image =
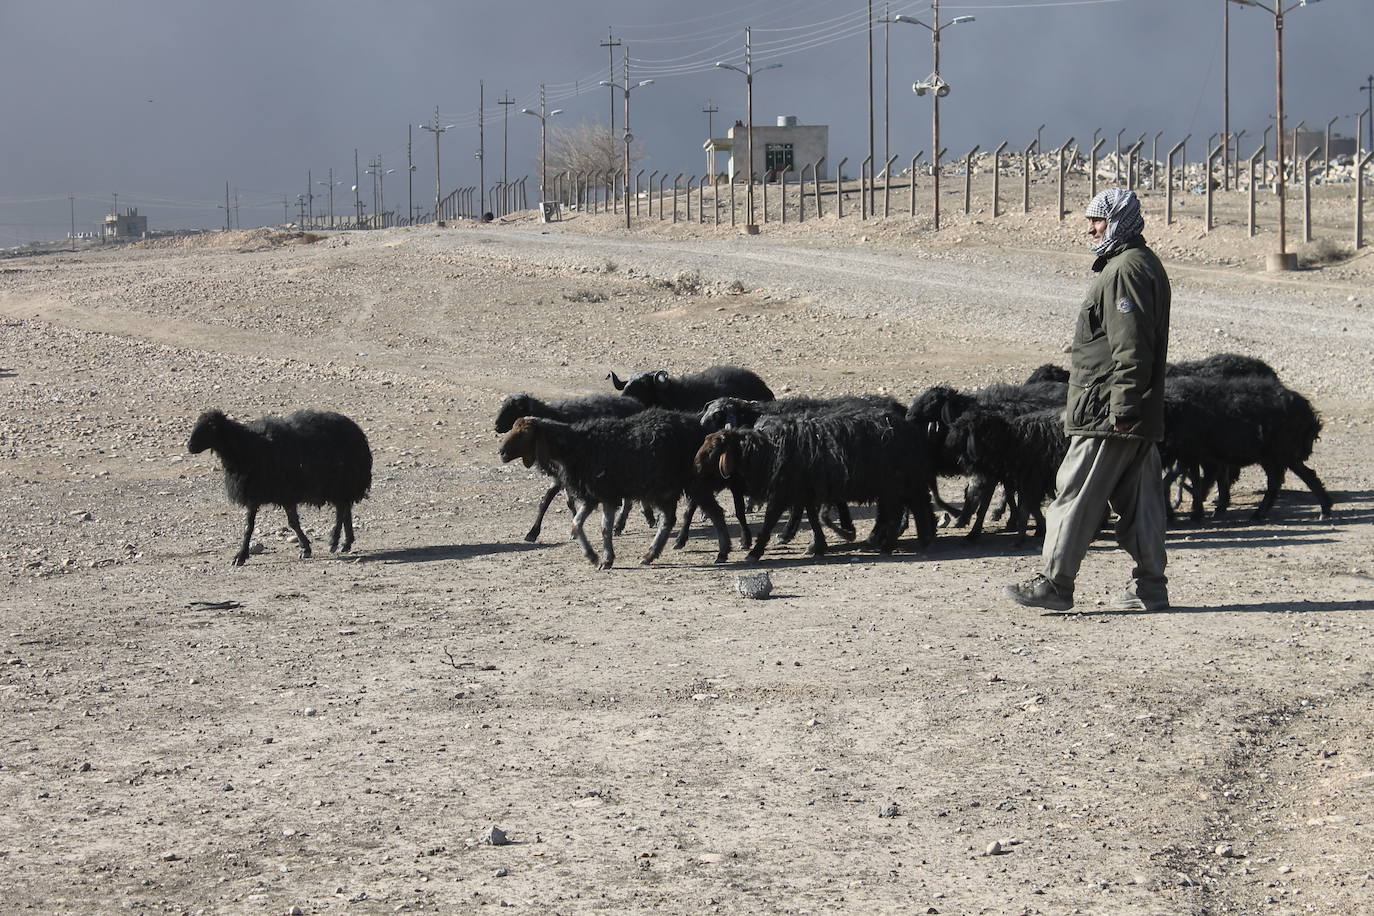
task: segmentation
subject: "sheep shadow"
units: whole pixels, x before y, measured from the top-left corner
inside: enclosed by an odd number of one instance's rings
[[[423,563],[450,560],[459,560],[491,555],[546,549],[553,545],[521,542],[499,542],[491,543],[436,545],[370,552],[359,557],[362,562],[369,563],[377,562],[393,564],[406,563]]]
[[[1048,617],[1096,617],[1185,614],[1226,613],[1253,613],[1374,612],[1374,600],[1310,601],[1300,600],[1251,603],[1238,603],[1209,606],[1174,606],[1160,610],[1122,610],[1108,609],[1081,611],[1048,612],[1042,615]]]

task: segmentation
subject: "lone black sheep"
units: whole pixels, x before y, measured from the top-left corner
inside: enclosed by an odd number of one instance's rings
[[[284,418],[269,416],[246,423],[236,422],[217,409],[201,414],[191,434],[187,447],[193,455],[211,449],[222,459],[226,491],[231,501],[245,507],[247,512],[242,544],[231,562],[238,567],[246,562],[258,508],[265,504],[281,505],[298,540],[301,558],[311,557],[311,546],[300,525],[297,506],[302,503],[314,506],[334,505],[335,519],[329,550],[348,552],[354,541],[351,506],[367,496],[371,485],[372,456],[366,435],[351,419],[334,412],[298,411]]]

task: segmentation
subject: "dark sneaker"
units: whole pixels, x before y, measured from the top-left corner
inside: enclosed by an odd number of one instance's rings
[[[1170,605],[1167,597],[1159,598],[1143,598],[1130,589],[1126,589],[1112,598],[1110,602],[1111,607],[1118,610],[1131,611],[1159,611],[1168,609]]]
[[[1006,596],[1020,605],[1058,611],[1067,611],[1073,607],[1073,599],[1071,594],[1065,595],[1049,580],[1044,575],[1038,575],[1022,583],[1006,586],[1003,591]]]

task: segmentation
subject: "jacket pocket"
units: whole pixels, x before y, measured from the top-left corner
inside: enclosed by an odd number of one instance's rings
[[[1069,426],[1073,429],[1090,429],[1100,426],[1107,413],[1107,396],[1103,385],[1097,381],[1084,387],[1074,404]]]

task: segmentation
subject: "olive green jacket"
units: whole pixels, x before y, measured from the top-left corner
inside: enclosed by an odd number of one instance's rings
[[[1074,338],[1065,425],[1067,435],[1125,438],[1160,442],[1164,431],[1164,384],[1171,298],[1170,282],[1160,260],[1139,236],[1117,252],[1099,258],[1093,266],[1096,277],[1081,308]],[[1119,422],[1137,423],[1128,433],[1115,432],[1114,427]]]

